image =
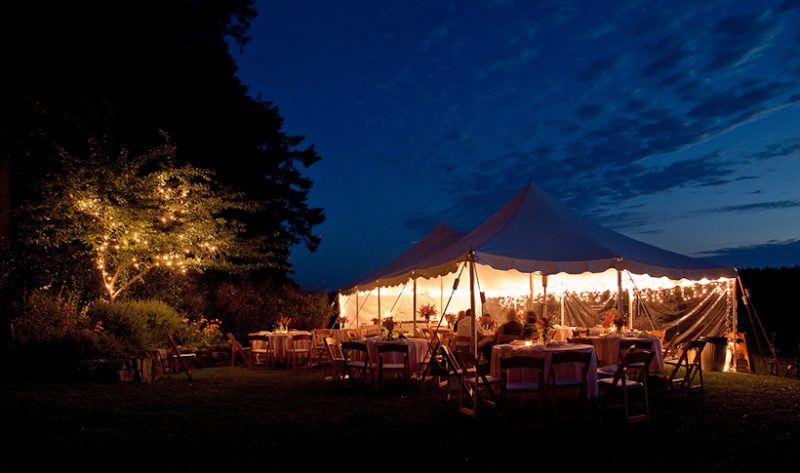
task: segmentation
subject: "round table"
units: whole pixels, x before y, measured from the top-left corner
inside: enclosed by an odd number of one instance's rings
[[[409,349],[408,353],[409,362],[408,367],[409,371],[409,375],[417,372],[420,363],[424,361],[428,349],[429,343],[426,339],[416,338],[407,338],[390,341],[385,341],[378,338],[367,338],[365,341],[367,348],[371,366],[376,369],[378,361],[378,346],[383,344],[394,343],[399,343],[408,345]],[[398,353],[384,353],[383,356],[384,363],[402,363],[402,354]]]
[[[649,342],[651,347],[650,350],[654,352],[654,356],[649,368],[651,373],[662,373],[664,366],[664,361],[661,343],[658,337],[647,334],[629,335],[612,333],[607,335],[582,337],[591,341],[595,349],[598,362],[601,366],[605,365],[618,364],[619,360],[619,350],[620,342],[625,341],[639,341],[643,340]]]

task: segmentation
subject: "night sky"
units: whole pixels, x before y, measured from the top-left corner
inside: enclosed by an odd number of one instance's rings
[[[637,239],[691,256],[702,256],[739,267],[800,264],[800,18],[800,1],[601,2],[447,1],[282,1],[258,2],[259,15],[250,32],[252,40],[238,57],[240,76],[254,94],[276,103],[285,118],[288,133],[306,136],[324,158],[305,173],[315,181],[309,203],[325,209],[327,221],[316,230],[323,240],[318,252],[293,251],[294,279],[311,288],[341,288],[397,257],[440,222],[462,230],[472,229],[531,180],[569,207],[599,223]]]

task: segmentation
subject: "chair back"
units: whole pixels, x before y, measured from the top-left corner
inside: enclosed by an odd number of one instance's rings
[[[251,335],[249,335],[248,338],[250,342],[251,347],[254,347],[253,342],[259,342],[259,344],[269,344],[269,336],[265,335],[255,334]]]
[[[624,355],[618,367],[618,373],[621,371],[626,374],[628,368],[642,369],[645,379],[649,374],[649,367],[655,353],[649,350],[638,349],[631,347]]]
[[[471,337],[467,336],[463,336],[455,335],[452,339],[452,346],[454,351],[462,351],[469,350],[471,346]]]
[[[291,343],[293,347],[297,342],[307,341],[310,342],[312,339],[312,335],[310,334],[293,334],[291,338]]]
[[[648,350],[652,350],[652,341],[644,339],[624,339],[620,341],[619,348],[620,352],[626,351],[632,347],[639,349]]]
[[[510,341],[520,340],[522,336],[516,335],[498,335],[496,339],[496,343],[499,344],[504,344],[512,342]]]
[[[313,341],[313,346],[318,347],[324,347],[326,338],[334,336],[333,330],[329,329],[316,329],[312,331]]]
[[[382,343],[378,345],[378,354],[385,353],[393,352],[400,353],[404,353],[407,357],[409,349],[408,345],[403,343]]]
[[[331,337],[325,337],[324,341],[331,359],[335,362],[341,362],[345,361],[345,358],[341,348],[338,342],[335,338]]]
[[[368,352],[367,345],[363,342],[346,341],[341,343],[341,347],[345,360],[348,361],[352,360],[351,352],[358,352],[363,353],[364,358],[366,363],[370,362],[368,361]]]
[[[443,344],[441,347],[442,352],[444,355],[447,362],[451,369],[455,374],[460,375],[463,371],[460,361],[456,357],[453,352],[448,346]]]
[[[587,351],[557,351],[552,353],[551,360],[551,366],[567,363],[579,363],[588,367],[591,361],[591,352]]]
[[[526,368],[542,370],[544,369],[544,359],[542,358],[530,356],[512,356],[508,357],[500,358],[500,366],[501,372],[517,368]]]

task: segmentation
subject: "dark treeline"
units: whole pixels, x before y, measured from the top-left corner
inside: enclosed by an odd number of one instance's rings
[[[798,302],[794,298],[794,291],[800,288],[800,266],[776,268],[743,268],[739,272],[745,287],[750,291],[753,305],[763,325],[768,337],[775,335],[775,343],[781,354],[788,355],[797,353],[800,340],[800,311],[798,307]],[[754,332],[745,308],[740,301],[738,322],[740,331],[745,330],[751,338]],[[757,345],[751,340],[751,350],[757,351]],[[767,349],[762,339],[762,345],[766,354]]]
[[[260,212],[232,216],[246,224],[251,234],[269,238],[271,250],[277,249],[277,264],[265,275],[273,280],[284,280],[290,272],[288,260],[291,246],[301,244],[314,251],[320,241],[313,228],[324,220],[322,209],[309,207],[307,197],[312,183],[302,172],[321,158],[312,146],[302,145],[303,139],[283,132],[283,119],[274,103],[249,96],[247,87],[236,75],[237,67],[228,47],[246,47],[248,26],[256,14],[252,0],[126,0],[110,2],[86,0],[54,1],[5,1],[0,8],[0,45],[4,69],[0,77],[0,233],[19,259],[22,250],[18,236],[24,219],[23,204],[35,202],[41,181],[53,170],[60,149],[76,156],[87,156],[91,145],[99,143],[112,155],[125,148],[135,155],[164,142],[164,133],[176,145],[178,161],[213,170],[222,184],[245,193],[245,198],[260,205]],[[36,286],[50,282],[34,278],[25,285]],[[31,266],[27,261],[16,268]]]

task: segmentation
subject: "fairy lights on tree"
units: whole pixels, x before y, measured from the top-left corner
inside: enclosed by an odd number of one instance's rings
[[[43,187],[44,205],[36,209],[39,217],[30,242],[45,248],[62,246],[80,242],[94,262],[99,273],[105,295],[112,301],[134,284],[143,282],[149,272],[166,271],[179,275],[214,267],[232,270],[256,267],[273,267],[279,264],[275,254],[282,249],[268,238],[244,238],[245,226],[226,216],[233,211],[253,211],[256,206],[242,200],[242,195],[222,189],[215,183],[211,172],[188,165],[178,166],[174,164],[175,147],[167,143],[133,158],[125,150],[113,156],[92,145],[89,159],[79,160],[65,152],[61,153],[63,169],[53,174]]]

